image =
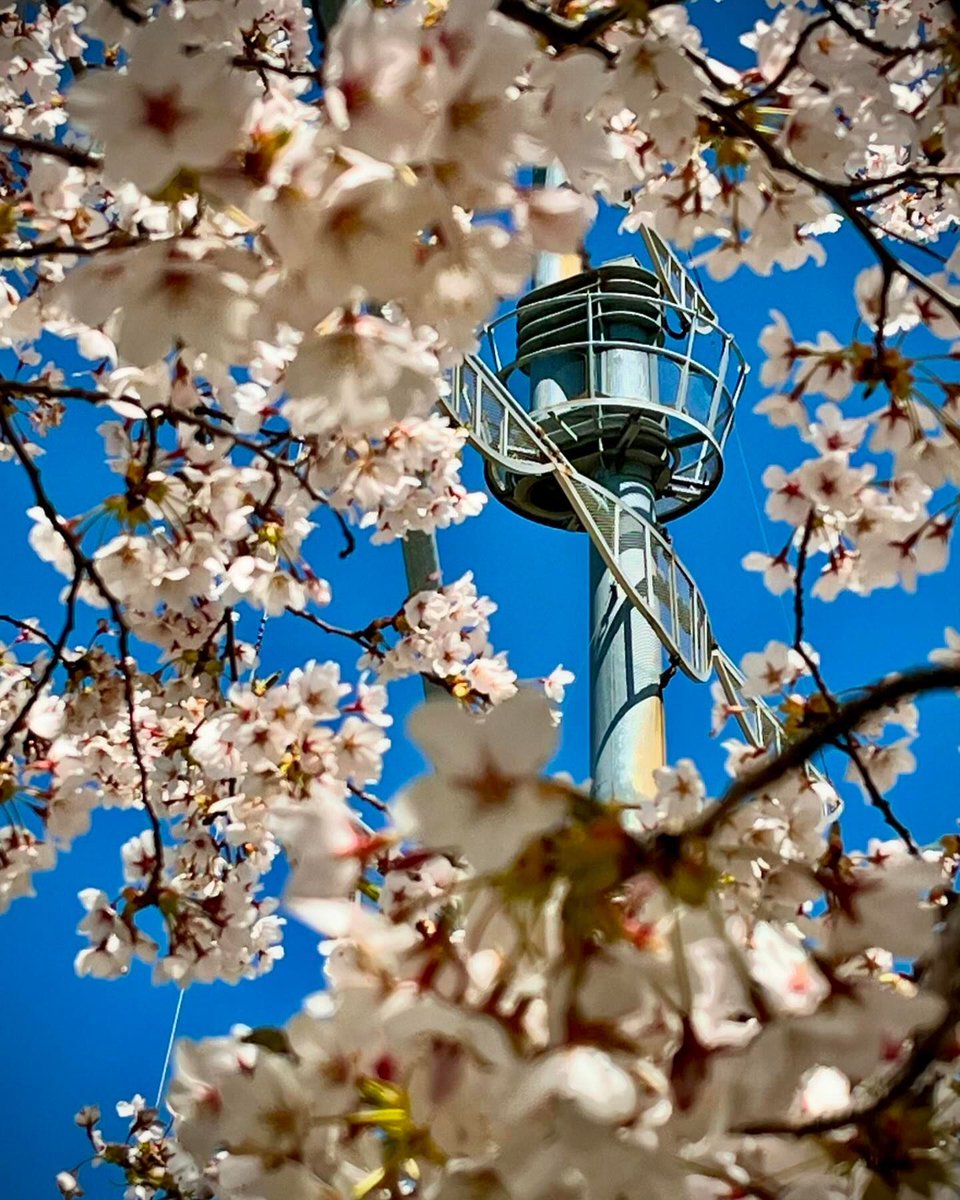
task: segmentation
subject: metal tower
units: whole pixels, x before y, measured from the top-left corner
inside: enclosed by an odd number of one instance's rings
[[[708,500],[722,476],[724,446],[746,374],[745,361],[695,282],[661,238],[644,229],[645,260],[622,258],[585,270],[580,260],[541,255],[532,291],[483,330],[480,351],[453,372],[446,408],[484,457],[486,477],[493,495],[518,514],[546,525],[587,533],[590,540],[591,771],[595,796],[628,802],[653,793],[652,771],[665,762],[663,691],[666,674],[678,669],[700,682],[716,673],[746,737],[755,747],[779,746],[784,732],[779,718],[763,701],[742,696],[743,678],[715,639],[702,595],[673,548],[666,524]]]

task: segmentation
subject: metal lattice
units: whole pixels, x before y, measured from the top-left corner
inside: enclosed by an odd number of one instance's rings
[[[668,481],[657,491],[657,520],[668,520],[702,503],[715,489],[722,475],[723,451],[746,374],[745,363],[730,334],[720,327],[711,308],[673,255],[656,239],[650,252],[654,273],[624,265],[620,276],[605,276],[616,264],[585,274],[580,288],[559,295],[532,293],[485,328],[483,355],[492,365],[491,375],[505,385],[520,410],[532,415],[572,460],[577,447],[614,438],[635,416],[660,425],[671,456]],[[611,365],[617,354],[632,355],[643,377],[642,395],[625,394]],[[568,380],[559,383],[547,405],[533,395],[532,379],[557,363]],[[645,330],[649,338],[638,341],[638,330]],[[624,290],[635,280],[636,291]]]

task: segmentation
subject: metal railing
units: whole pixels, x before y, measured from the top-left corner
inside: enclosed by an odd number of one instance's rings
[[[557,318],[557,297],[531,301],[500,315],[483,330],[481,356],[523,409],[534,412],[541,424],[548,413],[560,422],[581,409],[593,410],[597,417],[634,410],[668,422],[667,438],[677,452],[674,472],[678,502],[665,502],[659,515],[667,517],[705,498],[715,488],[722,474],[723,451],[746,376],[746,362],[730,335],[685,292],[686,305],[657,295],[641,296],[627,292],[583,290],[565,296],[568,309],[559,314],[567,322],[550,329],[550,343],[525,350],[517,330],[518,318],[532,324],[540,313]],[[644,394],[632,396],[613,391],[605,375],[613,351],[643,356],[649,365],[641,374]],[[530,378],[549,376],[550,363],[557,364],[557,398],[545,403],[535,401]],[[634,323],[646,339],[623,337],[623,326]]]
[[[691,678],[704,683],[711,675],[713,639],[705,604],[691,574],[684,566],[665,537],[650,523],[599,485],[575,472],[557,477],[581,522],[607,566],[631,602],[651,625],[668,653]],[[643,566],[639,572],[624,565],[629,560],[625,552],[642,550]]]

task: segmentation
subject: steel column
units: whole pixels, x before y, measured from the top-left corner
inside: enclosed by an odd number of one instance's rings
[[[410,531],[402,540],[403,558],[408,589],[411,595],[422,591],[435,590],[439,587],[441,574],[435,532]]]
[[[628,601],[591,541],[589,552],[590,603],[591,769],[594,796],[630,803],[642,795],[653,796],[653,771],[665,763],[665,739],[661,682],[663,653],[658,635]],[[648,520],[655,523],[654,494],[650,480],[609,474],[596,480]],[[575,274],[584,269],[580,255],[539,254],[535,263],[534,286],[538,288]],[[643,381],[635,377],[641,360],[631,354],[616,362],[616,385],[626,395],[641,395]],[[621,551],[620,563],[630,577],[639,577],[652,569],[642,545]],[[562,186],[565,176],[558,163],[534,171],[534,186]],[[540,396],[535,407],[541,407],[544,399]],[[549,388],[549,380],[539,386]]]
[[[590,549],[590,616],[591,770],[594,796],[629,803],[654,794],[653,771],[665,763],[665,739],[661,682],[663,659],[661,640],[625,596],[591,542]],[[652,490],[649,484],[637,478],[608,477],[597,480],[647,520],[654,520]],[[622,549],[619,562],[630,579],[639,578],[652,569],[642,546]]]

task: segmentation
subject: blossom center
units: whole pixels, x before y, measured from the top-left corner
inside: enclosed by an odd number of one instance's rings
[[[175,86],[159,93],[141,92],[142,116],[144,125],[168,140],[189,117],[189,110],[183,107],[179,101],[180,89]]]

